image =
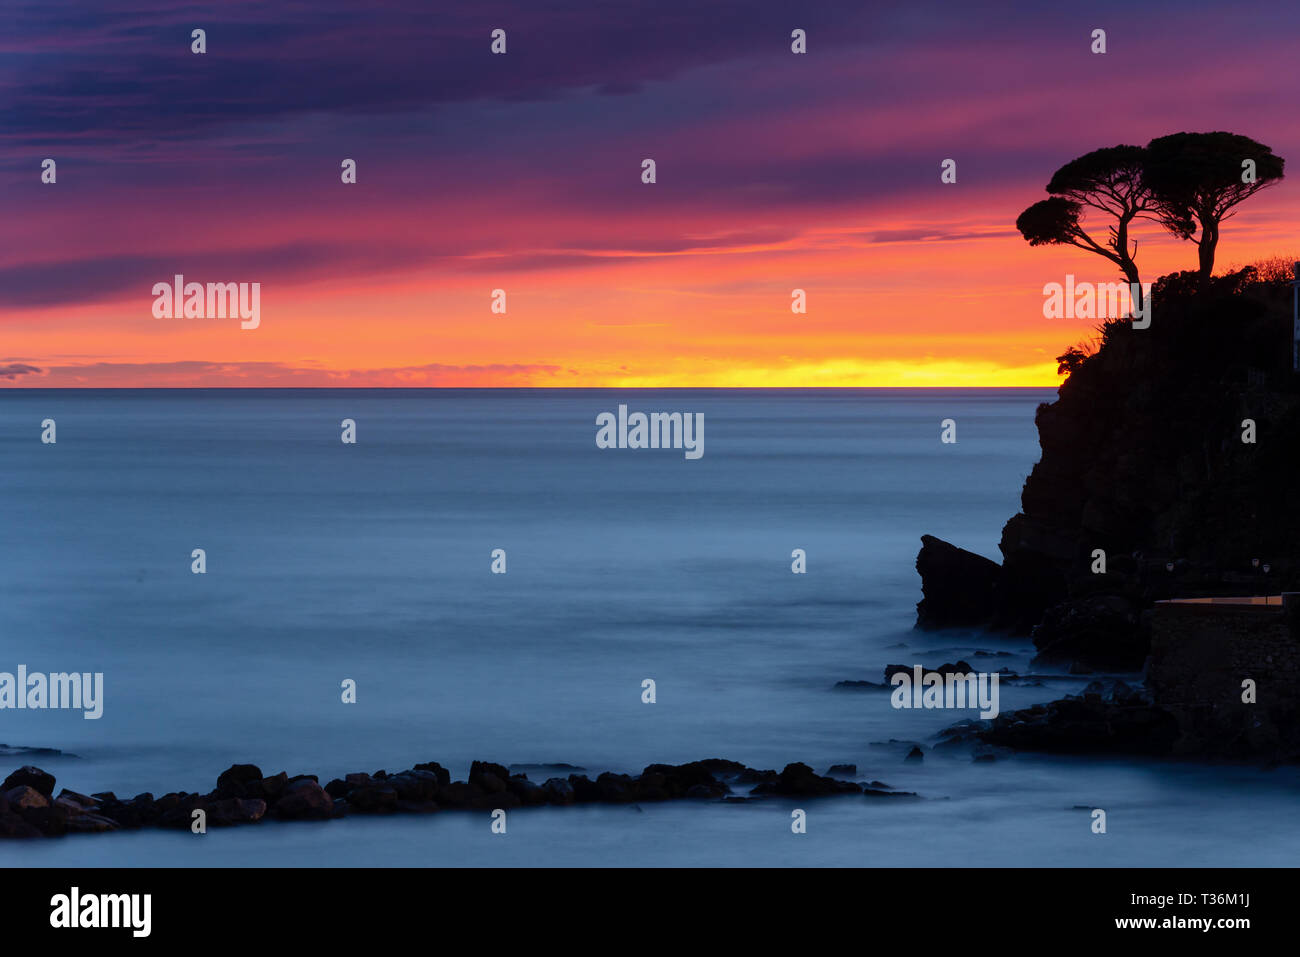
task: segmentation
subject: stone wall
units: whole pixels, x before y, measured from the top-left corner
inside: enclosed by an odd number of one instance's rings
[[[1155,705],[1174,716],[1182,732],[1174,747],[1175,753],[1294,760],[1300,756],[1300,644],[1297,640],[1300,603],[1288,594],[1284,605],[1158,602],[1152,612],[1152,644],[1146,679]],[[1255,681],[1255,704],[1242,701],[1244,680]]]

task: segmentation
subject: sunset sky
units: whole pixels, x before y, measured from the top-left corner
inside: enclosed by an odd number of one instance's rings
[[[1056,384],[1056,354],[1091,333],[1091,321],[1043,319],[1043,283],[1119,278],[1103,259],[1068,247],[1029,248],[1013,225],[1059,166],[1086,151],[1181,131],[1228,130],[1256,138],[1290,161],[1288,180],[1247,202],[1223,230],[1218,267],[1300,252],[1300,4],[1242,7],[1222,3],[954,4],[486,0],[477,4],[312,2],[113,5],[3,0],[0,57],[0,386],[991,386]],[[178,273],[195,282],[261,282],[261,327],[243,331],[236,320],[154,318],[152,285]],[[1195,249],[1147,223],[1137,231],[1143,280],[1195,264]],[[790,313],[791,289],[807,290],[808,315]],[[507,30],[507,55],[489,53],[492,29]],[[357,185],[339,182],[344,157],[358,161]],[[790,52],[792,29],[807,30],[808,54]],[[1090,53],[1092,29],[1107,30],[1108,53]],[[194,27],[207,30],[207,54],[189,52]],[[939,182],[943,159],[958,161],[956,185]],[[43,158],[57,160],[57,184],[40,183]],[[506,290],[508,313],[491,314],[492,289]],[[656,160],[657,183],[641,183],[641,161]]]

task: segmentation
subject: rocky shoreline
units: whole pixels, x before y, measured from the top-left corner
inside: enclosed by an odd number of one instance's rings
[[[1142,330],[1121,319],[1105,322],[1095,352],[1075,351],[1056,401],[1039,405],[1036,416],[1041,455],[1023,485],[1020,512],[1005,522],[999,543],[1001,564],[927,534],[915,564],[923,585],[915,626],[921,630],[970,629],[1032,639],[1037,652],[1030,666],[1085,675],[1141,673],[1145,687],[1103,688],[955,729],[949,740],[973,740],[1025,750],[1294,761],[1300,758],[1299,708],[1292,675],[1300,653],[1300,616],[1250,625],[1224,612],[1185,626],[1168,617],[1167,599],[1275,596],[1300,591],[1300,499],[1292,493],[1300,459],[1300,377],[1291,369],[1292,298],[1287,277],[1267,276],[1250,266],[1201,284],[1184,272],[1161,277],[1153,291],[1158,319]]]
[[[916,793],[899,791],[879,781],[861,782],[845,779],[858,773],[855,765],[834,765],[829,775],[818,775],[805,763],[789,763],[782,771],[753,769],[735,761],[715,758],[678,765],[652,764],[635,776],[604,771],[595,778],[575,773],[538,783],[497,763],[474,761],[466,781],[452,781],[450,772],[437,762],[422,763],[402,772],[353,773],[321,785],[317,775],[264,774],[255,764],[236,764],[219,774],[215,789],[207,793],[171,792],[157,798],[146,792],[125,800],[108,791],[87,795],[64,789],[54,796],[55,776],[30,764],[13,771],[0,786],[0,838],[34,838],[152,828],[192,830],[200,818],[206,827],[249,825],[267,821],[327,821],[352,815],[425,814],[447,811],[490,811],[525,807],[618,804],[680,800],[743,802],[769,797],[815,798],[836,795],[855,795],[868,798],[917,798]],[[527,765],[535,769],[560,766]]]
[[[1104,754],[1134,756],[1168,756],[1178,736],[1178,726],[1173,717],[1153,704],[1149,692],[1117,678],[1106,681],[1094,681],[1079,694],[999,715],[991,720],[966,720],[941,731],[936,749],[970,745],[1068,755]]]
[[[1039,406],[1036,417],[1041,455],[1023,485],[1020,512],[1005,522],[999,543],[1001,564],[926,534],[917,560],[924,597],[917,610],[918,629],[977,628],[1033,638],[1039,663],[1063,664],[1084,671],[1139,671],[1150,651],[1149,610],[1155,600],[1177,597],[1277,594],[1300,589],[1300,500],[1292,493],[1300,456],[1300,377],[1291,370],[1292,294],[1286,280],[1265,280],[1251,267],[1215,278],[1204,291],[1182,274],[1163,276],[1152,291],[1161,316],[1149,329],[1136,330],[1120,319],[1104,324],[1099,347],[1076,364],[1052,401]]]

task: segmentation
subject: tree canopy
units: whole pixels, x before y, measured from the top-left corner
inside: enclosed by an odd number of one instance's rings
[[[1129,282],[1140,284],[1135,245],[1130,243],[1129,230],[1134,218],[1154,212],[1155,204],[1145,178],[1145,150],[1138,146],[1120,145],[1090,152],[1064,165],[1053,174],[1046,188],[1052,197],[1035,204],[1021,214],[1016,225],[1030,245],[1069,244],[1100,255],[1114,263]],[[1094,238],[1085,228],[1082,221],[1087,210],[1094,210],[1107,218],[1105,239]]]
[[[1130,238],[1130,228],[1136,218],[1154,219],[1174,235],[1198,245],[1198,278],[1203,288],[1212,274],[1222,221],[1232,216],[1244,200],[1282,179],[1284,162],[1266,146],[1246,136],[1224,132],[1205,133],[1178,133],[1153,139],[1146,147],[1123,145],[1095,150],[1068,162],[1054,173],[1045,189],[1051,196],[1028,207],[1017,219],[1016,226],[1030,245],[1069,244],[1101,256],[1114,263],[1129,282],[1141,289],[1136,259],[1136,243]],[[1105,238],[1093,237],[1083,224],[1089,210],[1107,218]]]
[[[1261,190],[1275,184],[1283,178],[1284,159],[1273,154],[1270,148],[1246,136],[1226,132],[1192,133],[1183,132],[1153,139],[1147,148],[1146,177],[1158,206],[1158,220],[1178,238],[1193,240],[1198,246],[1199,275],[1202,286],[1208,284],[1213,268],[1222,221],[1234,215],[1238,205]]]

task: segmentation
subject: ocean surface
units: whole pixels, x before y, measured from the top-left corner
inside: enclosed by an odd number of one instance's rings
[[[837,680],[882,680],[887,663],[938,665],[962,656],[983,670],[1028,670],[1031,644],[980,633],[923,634],[911,630],[921,585],[913,564],[924,532],[992,557],[1038,451],[1033,415],[1052,390],[463,390],[32,391],[0,390],[0,670],[104,672],[104,716],[86,721],[78,711],[0,710],[0,743],[60,748],[77,756],[31,759],[77,792],[206,791],[232,762],[328,777],[437,760],[462,779],[473,759],[636,772],[649,763],[724,757],[758,767],[857,763],[858,777],[919,793],[918,801],[847,798],[726,804],[677,803],[510,811],[506,835],[492,835],[487,814],[458,813],[178,833],[150,831],[0,845],[0,865],[901,865],[1293,865],[1300,856],[1299,777],[1294,770],[1021,755],[975,764],[968,753],[928,753],[922,764],[903,763],[908,748],[974,712],[892,709],[888,693],[831,691]],[[628,410],[704,413],[706,453],[597,448],[597,414]],[[1050,678],[1035,686],[1001,686],[1005,711],[1080,690],[1086,679]],[[1090,808],[1107,810],[1107,834],[1092,834]],[[808,811],[807,834],[791,834],[790,811]],[[957,443],[940,443],[941,420],[956,420]],[[491,574],[491,551],[506,550],[507,574]],[[44,418],[57,421],[57,444],[39,441]],[[343,418],[356,420],[357,444],[340,442]],[[807,574],[790,572],[794,548],[806,550]],[[206,574],[190,573],[194,548],[206,550]],[[343,679],[356,681],[357,703],[341,702]],[[641,702],[645,678],[656,681],[656,703]],[[26,759],[0,758],[3,774]]]

